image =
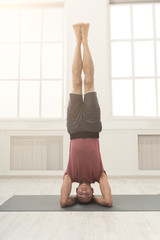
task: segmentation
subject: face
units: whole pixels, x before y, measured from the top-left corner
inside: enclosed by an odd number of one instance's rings
[[[82,183],[83,184],[79,184],[79,186],[76,190],[77,194],[77,197],[80,202],[85,202],[83,203],[87,202],[91,201],[91,200],[93,196],[93,192],[94,192],[93,188],[91,188],[90,184]]]

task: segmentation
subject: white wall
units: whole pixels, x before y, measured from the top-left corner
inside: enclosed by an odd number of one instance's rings
[[[101,107],[103,130],[100,134],[100,147],[103,165],[108,175],[159,175],[160,171],[138,171],[138,134],[160,134],[160,121],[157,119],[148,119],[142,118],[134,120],[130,118],[112,119],[110,116],[110,96],[111,92],[109,74],[109,67],[108,56],[109,52],[107,31],[108,27],[107,16],[107,0],[66,0],[64,5],[65,7],[65,18],[66,22],[65,31],[65,58],[66,62],[65,66],[66,94],[66,106],[67,108],[68,94],[71,89],[72,74],[71,70],[74,50],[75,48],[75,36],[71,25],[78,22],[89,22],[90,26],[88,38],[89,47],[93,58],[95,69],[95,88],[98,94],[99,102]],[[47,121],[39,120],[32,121],[16,120],[4,121],[0,120],[0,175],[60,175],[62,176],[67,165],[69,150],[69,136],[66,131],[66,124],[65,120],[55,121],[51,120]],[[64,156],[64,169],[61,171],[10,171],[10,136],[15,135],[30,135],[28,134],[46,135],[59,134],[64,136],[64,148],[63,152]]]

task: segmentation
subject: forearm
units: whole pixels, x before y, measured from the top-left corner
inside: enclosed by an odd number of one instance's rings
[[[66,200],[64,205],[61,207],[68,207],[74,205],[77,201],[77,197],[75,196],[71,196],[73,197],[70,197]]]
[[[104,198],[105,197],[99,196],[94,196],[93,198],[95,203],[96,203],[103,206],[110,207],[111,207],[111,204],[108,204]]]

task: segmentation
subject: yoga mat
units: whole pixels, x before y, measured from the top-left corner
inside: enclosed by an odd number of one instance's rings
[[[59,202],[60,196],[61,195],[14,195],[6,201],[0,206],[0,211],[55,211],[59,211],[63,212],[68,211],[160,211],[160,194],[154,195],[141,195],[137,194],[139,195],[112,195],[113,204],[112,207],[106,207],[99,205],[95,203],[91,203],[86,205],[78,203],[69,207],[63,208],[61,207]],[[102,196],[100,195],[95,195],[98,196]]]

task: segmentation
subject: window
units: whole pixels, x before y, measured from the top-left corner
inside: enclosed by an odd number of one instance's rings
[[[23,4],[19,6],[1,7],[0,10],[0,118],[33,118],[61,118],[64,116],[63,105],[63,42],[63,6],[59,5],[28,6]]]
[[[160,3],[141,3],[137,4],[131,3],[133,4],[110,4],[109,8],[110,34],[110,61],[111,65],[110,69],[111,73],[112,91],[112,116],[115,117],[119,116],[122,117],[160,117]]]

